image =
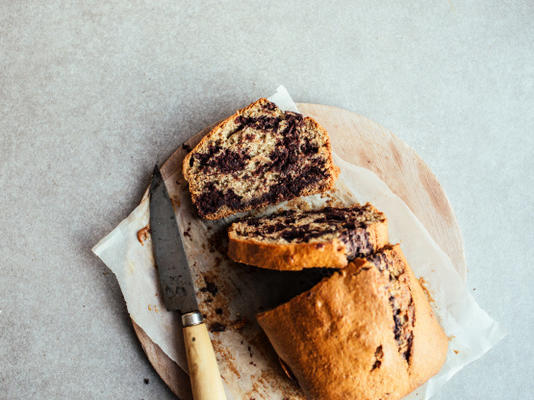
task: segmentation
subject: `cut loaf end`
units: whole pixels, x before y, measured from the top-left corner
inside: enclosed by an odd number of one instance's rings
[[[313,119],[294,112],[284,112],[266,98],[262,98],[247,107],[238,111],[211,130],[185,158],[183,164],[183,173],[188,184],[194,206],[201,217],[208,219],[219,219],[235,213],[274,204],[302,196],[325,192],[333,188],[339,170],[333,163],[330,143],[327,132]]]

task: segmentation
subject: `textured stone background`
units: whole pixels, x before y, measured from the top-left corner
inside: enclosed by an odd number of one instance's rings
[[[148,182],[153,164],[164,160],[183,139],[258,97],[269,94],[282,82],[297,101],[323,103],[351,109],[380,123],[415,148],[440,179],[455,210],[464,235],[469,274],[468,285],[481,305],[506,326],[510,335],[490,353],[454,377],[437,399],[522,399],[534,392],[532,339],[534,320],[532,309],[534,216],[534,2],[528,1],[310,1],[189,2],[179,1],[43,1],[1,0],[0,5],[0,205],[0,399],[169,399],[173,397],[151,368],[135,339],[116,280],[89,249],[134,208]]]

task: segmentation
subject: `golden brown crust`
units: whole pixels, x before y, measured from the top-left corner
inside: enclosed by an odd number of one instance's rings
[[[409,373],[411,382],[411,387],[410,391],[421,385],[438,372],[446,360],[448,344],[448,338],[442,328],[438,323],[427,297],[419,281],[415,276],[412,270],[408,267],[407,272],[412,296],[413,300],[416,305],[415,312],[414,340],[412,347],[412,356],[409,369]],[[402,262],[407,264],[403,254],[400,250],[393,253]]]
[[[242,239],[233,231],[229,229],[228,236],[229,240],[228,255],[234,261],[267,269],[291,271],[301,270],[305,268],[323,267],[330,268],[344,268],[348,263],[345,244],[337,238],[329,242],[313,243],[293,243],[281,244],[267,243],[251,239]],[[371,225],[366,229],[369,233],[369,241],[375,251],[381,248],[388,243],[387,219]]]
[[[259,314],[257,318],[279,356],[291,369],[308,398],[320,400],[340,400],[357,398],[362,400],[399,399],[413,390],[439,371],[445,360],[448,343],[447,337],[432,313],[430,306],[419,284],[406,262],[398,245],[385,249],[388,259],[401,264],[405,271],[401,277],[411,292],[415,309],[413,345],[409,361],[400,353],[394,333],[393,312],[389,299],[387,276],[367,260],[358,259],[350,263],[348,267],[323,280],[312,289],[269,311]]]
[[[201,193],[200,188],[196,187],[194,181],[189,173],[190,169],[190,158],[197,152],[207,146],[208,142],[229,124],[233,122],[237,117],[258,106],[270,102],[265,98],[260,98],[255,102],[237,111],[231,116],[220,122],[203,137],[200,141],[185,157],[182,164],[182,170],[184,178],[188,183],[193,203],[195,204]],[[305,196],[325,192],[333,189],[340,170],[333,162],[331,144],[327,131],[316,121],[310,117],[304,117],[304,120],[311,122],[324,138],[328,156],[327,156],[330,174],[324,185],[321,189],[311,190],[304,190],[299,196]],[[269,205],[268,201],[257,205],[244,207],[238,210],[232,209],[225,205],[220,208],[216,213],[208,213],[202,217],[209,220],[217,220],[239,212],[243,212]]]
[[[267,243],[251,240],[245,240],[235,237],[235,232],[229,232],[228,256],[234,261],[263,268],[278,270],[291,271],[302,270],[303,268],[320,267],[342,268],[346,266],[348,262],[346,256],[345,244],[336,239],[328,243],[299,243],[281,244]]]

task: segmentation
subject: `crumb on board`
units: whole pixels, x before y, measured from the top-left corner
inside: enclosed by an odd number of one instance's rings
[[[137,231],[137,240],[138,240],[140,244],[144,246],[144,241],[145,241],[149,238],[150,230],[150,226],[149,224]]]
[[[459,354],[459,350],[453,350],[455,354]]]
[[[181,146],[183,150],[184,150],[188,153],[192,150],[191,146],[188,144],[184,142]]]

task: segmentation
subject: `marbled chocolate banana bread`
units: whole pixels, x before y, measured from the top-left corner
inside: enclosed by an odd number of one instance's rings
[[[358,204],[344,208],[335,208],[329,207],[318,210],[306,211],[290,210],[260,218],[247,218],[232,224],[228,231],[229,241],[228,256],[235,261],[264,268],[279,270],[297,270],[313,267],[324,267],[341,268],[346,266],[351,259],[370,255],[388,243],[387,222],[384,214],[375,209],[370,203],[363,205]]]
[[[200,216],[207,219],[217,219],[236,213],[280,202],[302,196],[324,192],[332,188],[339,171],[332,161],[331,148],[327,132],[314,120],[293,112],[284,112],[266,98],[262,98],[220,123],[206,135],[185,158],[183,164],[183,174],[188,183],[193,203]]]
[[[439,371],[446,359],[448,340],[433,313],[427,298],[405,259],[398,245],[390,245],[366,259],[356,259],[345,268],[324,279],[310,290],[271,310],[257,315],[259,322],[279,356],[291,370],[298,381],[307,398],[315,400],[336,400],[357,399],[362,400],[399,399],[415,389]]]

